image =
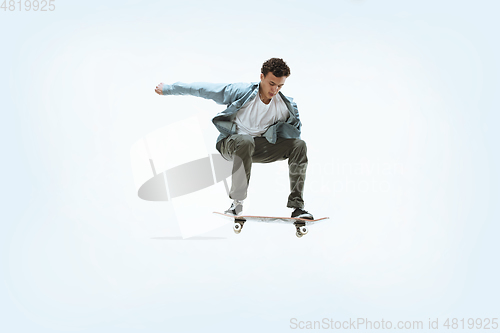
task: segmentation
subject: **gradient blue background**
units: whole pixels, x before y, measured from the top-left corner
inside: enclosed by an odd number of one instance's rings
[[[4,332],[281,332],[290,331],[290,318],[305,320],[364,318],[372,320],[422,320],[426,326],[429,319],[500,317],[498,253],[499,88],[498,3],[494,1],[186,1],[55,1],[55,12],[1,12],[0,99],[2,114],[2,230],[0,234],[0,326]],[[311,226],[309,235],[297,240],[292,229],[281,225],[247,225],[241,235],[234,235],[229,226],[191,240],[181,240],[171,205],[138,199],[129,158],[132,144],[155,129],[202,112],[206,117],[206,146],[212,151],[217,133],[208,120],[223,108],[213,102],[189,97],[160,97],[153,92],[158,82],[193,81],[225,82],[258,81],[261,63],[271,57],[284,57],[293,71],[282,92],[296,99],[303,123],[303,138],[308,143],[310,164],[306,189],[306,208],[317,216],[331,216],[329,222]],[[286,214],[287,176],[285,162],[254,166],[247,208],[255,213]],[[213,210],[227,209],[229,200]]]

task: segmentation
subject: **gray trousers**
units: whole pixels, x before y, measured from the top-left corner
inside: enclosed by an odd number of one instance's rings
[[[269,143],[265,137],[254,137],[244,134],[235,134],[224,139],[217,144],[217,148],[223,157],[227,160],[233,161],[232,176],[232,183],[229,195],[231,199],[242,200],[247,197],[247,190],[250,179],[252,163],[268,163],[288,159],[290,187],[290,194],[288,198],[287,207],[294,208],[304,208],[303,192],[307,166],[308,162],[307,155],[307,148],[305,142],[300,139],[290,139],[278,138],[275,144]]]

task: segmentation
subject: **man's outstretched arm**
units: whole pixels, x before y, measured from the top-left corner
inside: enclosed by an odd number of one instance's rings
[[[190,95],[213,100],[217,103],[226,105],[231,103],[242,97],[246,90],[250,85],[245,83],[227,84],[201,83],[203,82],[189,83],[185,83],[177,82],[171,85],[168,85],[161,83],[156,86],[155,92],[160,95]]]

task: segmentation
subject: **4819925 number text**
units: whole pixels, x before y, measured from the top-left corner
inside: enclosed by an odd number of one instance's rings
[[[19,1],[11,0],[4,0],[0,7],[4,11],[43,11],[54,11],[56,7],[55,6],[55,0],[17,0]]]

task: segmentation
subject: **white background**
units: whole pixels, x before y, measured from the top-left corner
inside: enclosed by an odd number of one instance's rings
[[[185,1],[57,1],[55,12],[0,11],[0,83],[2,163],[2,228],[0,234],[0,326],[4,332],[290,332],[290,319],[307,320],[366,318],[370,320],[421,320],[425,325],[439,317],[440,328],[447,318],[499,318],[498,134],[499,88],[498,3],[494,1]],[[235,236],[230,225],[194,239],[182,240],[170,203],[142,201],[137,195],[129,156],[132,144],[157,128],[204,112],[207,150],[213,151],[217,132],[209,120],[225,107],[196,97],[155,95],[154,88],[160,82],[258,82],[262,62],[272,57],[282,57],[293,71],[281,92],[297,101],[303,124],[303,138],[308,144],[309,166],[305,197],[307,209],[317,217],[329,216],[331,220],[311,227],[308,235],[298,240],[291,226],[248,223],[241,234]],[[246,209],[261,214],[287,214],[288,179],[286,162],[254,166]],[[224,210],[230,205],[229,199],[213,210]]]

